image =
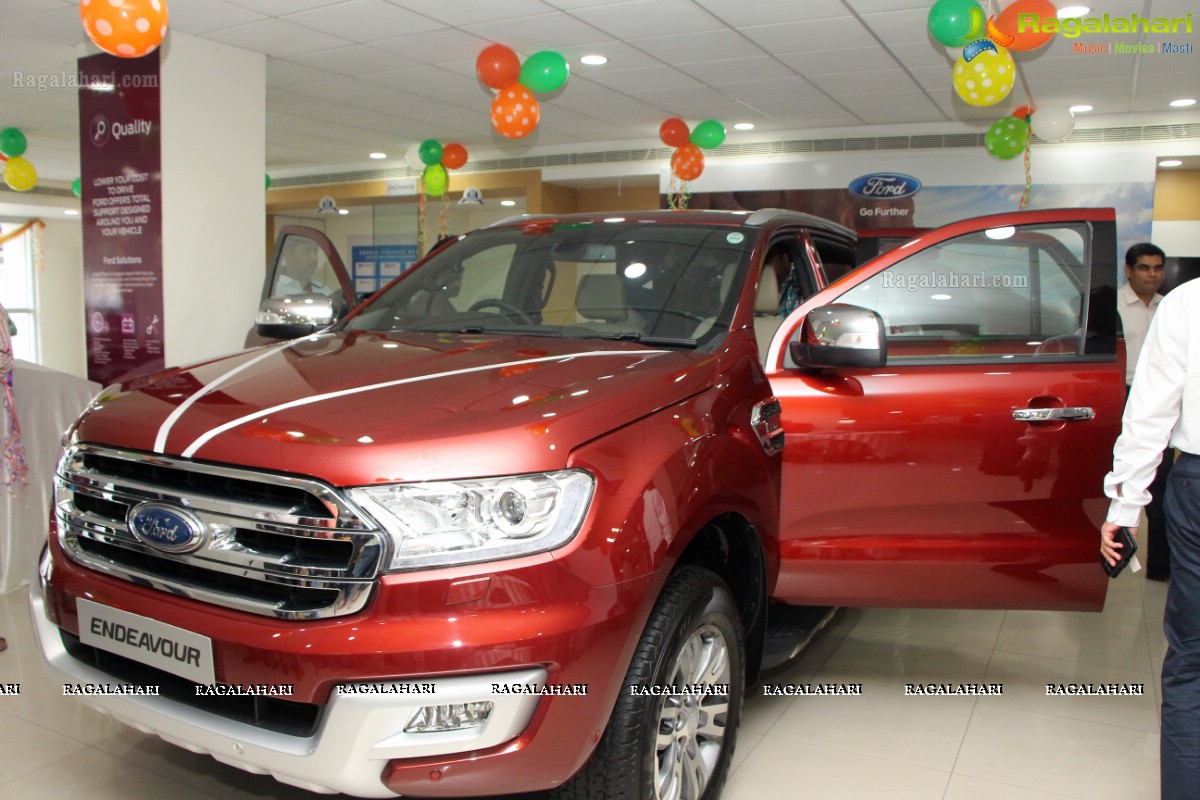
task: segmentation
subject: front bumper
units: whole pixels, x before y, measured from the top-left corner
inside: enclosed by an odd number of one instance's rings
[[[83,697],[88,704],[133,727],[194,752],[209,754],[219,761],[250,772],[268,774],[285,783],[317,793],[343,793],[363,797],[393,797],[380,778],[390,760],[427,757],[493,747],[515,738],[527,725],[537,705],[537,695],[494,695],[491,683],[537,685],[546,682],[546,669],[528,669],[503,673],[370,684],[371,691],[338,691],[331,694],[316,736],[310,739],[272,732],[216,716],[162,697],[90,694]],[[32,591],[31,604],[35,632],[45,658],[66,683],[97,686],[112,683],[112,677],[73,658],[63,645],[58,628],[46,617],[43,597],[37,587]],[[456,732],[404,733],[403,726],[423,705],[468,703],[487,700],[494,706],[485,726]]]
[[[632,647],[631,632],[640,631],[645,585],[596,588],[561,581],[565,571],[549,560],[490,576],[493,584],[526,590],[517,608],[459,605],[447,609],[446,579],[408,581],[383,587],[366,615],[328,623],[300,624],[266,620],[164,595],[75,566],[52,543],[54,558],[51,581],[31,588],[32,623],[45,658],[66,684],[112,684],[115,676],[75,657],[64,642],[64,634],[78,634],[77,597],[192,630],[213,638],[218,682],[229,685],[294,683],[298,701],[320,706],[319,721],[312,735],[292,735],[227,718],[164,696],[88,694],[80,699],[131,726],[189,750],[209,754],[224,763],[312,791],[369,797],[412,796],[463,796],[550,789],[569,778],[585,762],[608,720]],[[404,733],[405,726],[421,706],[491,701],[493,708],[483,727],[444,732]],[[545,696],[513,689],[546,685],[587,686],[585,696]],[[386,687],[383,691],[347,692],[357,686]]]

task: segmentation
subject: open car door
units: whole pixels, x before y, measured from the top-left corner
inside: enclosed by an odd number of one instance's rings
[[[352,279],[333,245],[323,232],[306,226],[292,225],[280,228],[268,268],[255,327],[247,336],[246,347],[310,334],[339,320],[356,304]]]
[[[968,220],[922,234],[813,296],[787,318],[772,341],[767,358],[768,377],[782,405],[784,431],[779,598],[798,604],[1097,610],[1102,607],[1107,578],[1098,561],[1098,528],[1107,506],[1101,487],[1119,431],[1124,399],[1123,345],[1117,336],[1115,215],[1112,209],[1069,209],[1008,214]]]

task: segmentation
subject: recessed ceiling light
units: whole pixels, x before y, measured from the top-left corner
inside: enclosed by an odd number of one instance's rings
[[[1171,159],[1158,162],[1157,167],[1174,167],[1181,166],[1183,162],[1177,159]]]
[[[510,207],[515,206],[516,202],[513,200],[501,200],[500,203],[501,206]]]
[[[386,153],[380,152],[373,152],[369,154],[370,159],[375,159],[377,160],[387,158]]]
[[[580,58],[580,63],[591,66],[597,66],[606,64],[608,60],[605,56],[597,54],[588,54],[590,55],[585,55]]]
[[[1082,17],[1090,12],[1090,7],[1078,5],[1080,6],[1067,6],[1058,10],[1056,14],[1057,18],[1062,19]]]
[[[755,127],[753,123],[737,123],[733,126],[735,130],[746,131],[751,130]]]
[[[342,208],[338,209],[338,214],[341,215],[348,215],[350,212],[347,210],[349,209]]]
[[[79,215],[80,211],[73,209],[64,209],[64,214],[70,216],[75,216]]]
[[[1079,105],[1074,105],[1069,107],[1069,111],[1076,114],[1089,112],[1093,110],[1093,106],[1086,104],[1081,104]]]
[[[1170,102],[1169,105],[1176,108],[1187,107],[1195,105],[1197,101],[1193,98],[1186,98],[1184,99],[1178,99]]]

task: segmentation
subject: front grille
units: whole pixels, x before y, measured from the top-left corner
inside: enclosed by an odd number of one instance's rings
[[[56,511],[62,545],[74,561],[118,577],[225,607],[286,619],[323,618],[355,613],[367,604],[387,554],[387,537],[336,489],[314,480],[87,445],[76,445],[65,455],[56,478]],[[145,501],[189,511],[203,529],[199,547],[189,553],[167,552],[136,537],[126,521],[131,510]]]
[[[314,736],[320,720],[321,706],[269,696],[221,695],[198,695],[195,683],[169,673],[83,643],[75,635],[59,630],[65,648],[72,657],[111,676],[120,682],[144,686],[157,686],[160,696],[197,709],[252,726],[292,736],[307,738]]]

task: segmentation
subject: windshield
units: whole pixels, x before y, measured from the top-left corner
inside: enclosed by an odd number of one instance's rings
[[[514,333],[584,338],[608,338],[690,346],[716,340],[728,327],[753,239],[734,227],[636,222],[561,223],[533,218],[514,227],[478,230],[447,246],[411,274],[394,284],[346,323],[347,331],[437,331]]]

